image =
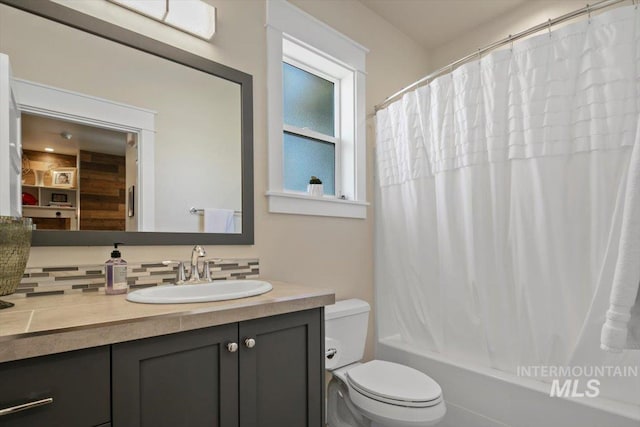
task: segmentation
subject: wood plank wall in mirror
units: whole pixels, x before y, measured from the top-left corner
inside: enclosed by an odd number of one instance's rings
[[[116,241],[132,244],[253,244],[252,76],[48,1],[0,0],[0,52],[8,55],[15,79],[18,102],[22,110],[23,160],[23,215],[33,217],[37,227],[33,241],[34,245],[106,245]],[[86,104],[86,114],[72,110],[73,101],[63,101],[74,96]]]

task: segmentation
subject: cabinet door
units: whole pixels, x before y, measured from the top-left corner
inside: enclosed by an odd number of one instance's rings
[[[323,423],[324,377],[324,359],[322,355],[324,345],[323,332],[323,312],[321,308],[241,322],[239,331],[240,343],[240,427],[321,427]],[[247,346],[247,339],[253,339],[256,344]]]
[[[237,342],[237,323],[112,345],[112,381],[113,413],[112,423],[114,427],[235,427],[238,423],[238,352],[228,352],[226,343]]]
[[[108,423],[110,419],[110,353],[108,347],[94,348],[51,355],[0,364],[0,410],[7,415],[0,416],[0,427],[60,426],[71,427],[86,427]],[[12,411],[20,408],[24,410],[17,412]]]

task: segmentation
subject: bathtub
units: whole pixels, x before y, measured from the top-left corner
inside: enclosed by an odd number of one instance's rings
[[[447,406],[447,414],[440,427],[636,427],[640,427],[640,407],[601,398],[590,398],[574,399],[549,397],[549,385],[535,380],[519,377],[488,368],[474,368],[444,360],[439,354],[413,351],[408,345],[392,337],[378,340],[376,347],[376,358],[404,364],[426,373],[441,385]]]

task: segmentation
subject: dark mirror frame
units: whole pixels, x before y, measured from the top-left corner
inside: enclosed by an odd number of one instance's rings
[[[108,246],[118,241],[128,245],[250,245],[254,244],[254,194],[253,171],[253,91],[252,76],[248,74],[112,24],[49,1],[37,0],[0,0],[4,4],[115,42],[224,79],[239,84],[241,89],[241,164],[242,186],[242,233],[236,234],[206,233],[142,232],[94,231],[77,231],[69,232],[37,230],[33,232],[32,246]]]

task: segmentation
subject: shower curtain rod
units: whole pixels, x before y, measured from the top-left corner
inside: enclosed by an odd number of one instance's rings
[[[629,0],[603,0],[591,5],[587,4],[585,7],[568,13],[554,19],[550,19],[546,22],[540,24],[518,33],[514,35],[510,35],[503,39],[492,43],[458,60],[431,73],[390,96],[386,98],[383,102],[374,107],[375,113],[389,105],[391,102],[396,100],[406,93],[419,87],[426,85],[436,77],[451,71],[458,66],[463,64],[474,58],[479,58],[485,53],[546,29],[550,29],[553,26],[571,19],[605,8]],[[636,4],[636,1],[640,2],[640,0],[631,0],[632,4]]]

